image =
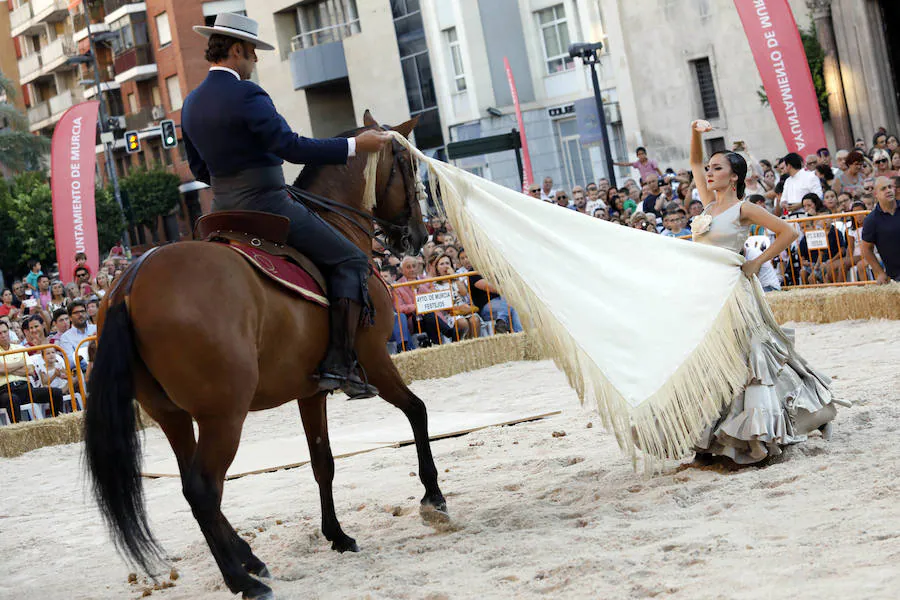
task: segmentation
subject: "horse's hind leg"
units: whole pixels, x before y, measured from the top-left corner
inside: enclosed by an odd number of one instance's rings
[[[235,532],[220,510],[225,474],[233,459],[240,441],[243,416],[230,415],[198,417],[199,437],[196,451],[183,481],[184,493],[229,589],[234,593],[242,592],[244,599],[266,599],[273,598],[270,588],[248,574],[234,543]]]
[[[417,453],[420,479],[425,488],[425,494],[421,501],[422,505],[432,507],[443,514],[447,512],[446,501],[439,487],[436,468],[430,446],[427,411],[424,402],[413,393],[406,385],[382,342],[375,348],[360,354],[360,361],[366,372],[370,383],[377,387],[382,398],[402,411],[409,420],[414,436]]]
[[[334,476],[334,461],[328,434],[326,403],[326,394],[322,393],[315,396],[298,401],[303,425],[308,444],[313,472],[319,487],[322,516],[322,530],[327,540],[332,541],[332,549],[341,552],[349,551],[358,552],[359,549],[354,539],[348,536],[342,529],[336,515],[333,496],[332,483]]]
[[[160,426],[167,438],[175,454],[184,490],[187,475],[197,447],[191,414],[174,405],[156,381],[140,364],[135,367],[136,397],[147,412]],[[268,577],[269,573],[264,563],[254,555],[248,543],[236,533],[229,523],[232,545],[248,572],[259,576]],[[221,519],[226,518],[220,513]]]

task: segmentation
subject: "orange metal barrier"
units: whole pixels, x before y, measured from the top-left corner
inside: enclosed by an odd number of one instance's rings
[[[29,382],[27,386],[32,415],[37,415],[33,393],[33,388],[29,380],[35,368],[27,363],[27,356],[32,353],[41,352],[45,349],[51,348],[57,350],[62,357],[65,365],[69,394],[73,412],[78,410],[73,382],[71,365],[65,351],[59,346],[55,344],[45,344],[37,346],[18,348],[0,352],[0,358],[3,364],[3,371],[0,375],[7,378],[5,385],[7,392],[10,412],[9,417],[12,423],[16,423],[15,410],[13,403],[13,396],[11,384],[6,376],[10,371],[7,357],[16,354],[23,354],[23,367],[25,371],[25,379]],[[53,403],[53,394],[49,394],[51,414],[56,412]],[[85,397],[82,392],[82,402]]]
[[[400,343],[403,351],[407,350],[406,344],[402,334],[404,329],[400,319],[415,318],[417,333],[422,334],[422,321],[418,315],[433,314],[437,333],[438,343],[443,345],[443,338],[439,313],[449,313],[449,316],[467,318],[471,315],[478,315],[479,330],[481,319],[478,309],[470,304],[468,305],[472,311],[467,313],[459,312],[454,308],[445,308],[434,310],[430,310],[420,313],[417,306],[415,312],[406,313],[402,312],[396,290],[403,288],[413,287],[414,297],[428,293],[450,290],[451,285],[465,279],[464,284],[468,293],[459,295],[468,297],[471,303],[471,292],[468,278],[480,274],[474,272],[459,273],[443,276],[419,279],[414,281],[398,282],[391,285],[393,293],[392,297],[399,328],[401,332]],[[453,324],[456,341],[462,340],[459,325],[459,318],[454,318]],[[492,295],[490,291],[486,291],[488,299],[488,309],[490,321],[494,323],[493,312],[490,302]],[[474,331],[474,323],[468,321],[469,337],[478,337],[479,331]],[[511,314],[508,319],[512,331]]]
[[[830,214],[786,220],[800,233],[800,237],[788,251],[783,252],[778,262],[784,289],[864,285],[876,283],[869,275],[867,265],[860,251],[861,234],[863,221],[869,211],[856,211],[845,213]]]
[[[876,283],[870,275],[867,265],[860,252],[861,233],[863,221],[869,210],[799,218],[785,219],[801,236],[789,249],[772,261],[778,265],[783,289],[864,285]],[[692,235],[676,238],[690,240]]]
[[[78,386],[82,397],[82,401],[86,406],[87,398],[84,376],[80,368],[77,371]],[[91,335],[82,340],[76,347],[75,354],[77,356],[83,344],[92,342],[97,340],[97,335]],[[88,360],[89,364],[93,361]]]

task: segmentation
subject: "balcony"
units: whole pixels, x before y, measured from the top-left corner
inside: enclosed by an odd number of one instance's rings
[[[68,16],[68,0],[31,0],[33,12],[34,21],[38,23],[46,22],[50,23],[65,20]]]
[[[65,90],[65,91],[49,99],[49,106],[51,117],[56,119],[60,118],[62,113],[74,104],[74,98],[72,90]]]
[[[16,37],[21,35],[38,33],[41,29],[40,25],[32,19],[33,15],[32,6],[31,2],[26,2],[10,13],[10,20],[11,36]]]
[[[21,58],[18,62],[18,66],[20,83],[24,85],[33,81],[41,74],[41,55],[38,53],[34,53]]]
[[[141,9],[136,6],[131,10],[126,9],[124,12],[139,12],[142,10],[146,11],[146,3],[142,0],[104,0],[103,5],[107,23],[108,23],[122,16],[121,14],[115,15],[113,13],[118,10],[131,5],[141,5]]]
[[[345,23],[337,24],[299,34],[291,39],[291,51],[294,52],[316,46],[340,41],[355,34],[361,33],[359,18]]]
[[[141,110],[135,113],[127,114],[125,117],[127,130],[135,130],[140,131],[152,125],[156,121],[153,117],[153,111],[152,106]]]
[[[86,38],[88,33],[87,27],[90,23],[92,33],[96,33],[109,30],[108,24],[104,22],[104,14],[101,5],[97,4],[88,12],[91,14],[87,15],[80,11],[73,15],[73,26],[74,34],[73,39],[78,42]]]
[[[50,106],[48,102],[43,102],[32,107],[27,110],[27,115],[31,132],[36,131],[50,124],[49,122],[50,116]]]
[[[75,68],[75,65],[70,65],[66,62],[68,58],[77,54],[77,46],[71,36],[63,36],[58,38],[41,49],[41,60],[42,66],[41,70],[42,74],[49,74],[60,68],[66,68],[70,69]]]
[[[121,84],[127,81],[133,80],[138,81],[157,77],[157,66],[154,60],[151,49],[149,45],[141,45],[128,49],[114,57],[115,81]]]

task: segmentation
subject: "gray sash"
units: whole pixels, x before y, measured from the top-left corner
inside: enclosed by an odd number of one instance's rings
[[[211,184],[214,194],[213,210],[254,210],[256,206],[263,206],[272,204],[274,200],[285,198],[284,186],[285,182],[281,166],[271,166],[244,170],[234,175],[223,177],[211,177]]]

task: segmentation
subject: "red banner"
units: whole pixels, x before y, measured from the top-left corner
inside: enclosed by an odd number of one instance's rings
[[[83,251],[87,256],[87,265],[93,277],[99,271],[99,255],[94,193],[95,189],[96,131],[99,102],[89,101],[74,106],[66,111],[55,127],[52,140],[51,155],[51,181],[54,234],[60,277],[65,283],[74,280],[75,254]]]
[[[747,37],[776,121],[789,151],[805,155],[827,146],[826,138],[813,82],[798,29],[787,0],[735,0],[735,5]]]
[[[516,114],[519,133],[522,147],[523,167],[522,182],[523,180],[523,188],[522,192],[527,194],[529,188],[533,181],[533,176],[532,169],[521,110],[518,96],[513,74],[507,57],[504,57],[504,63],[514,105]]]

